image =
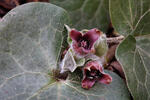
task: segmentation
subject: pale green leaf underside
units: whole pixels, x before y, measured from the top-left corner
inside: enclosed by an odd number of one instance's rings
[[[139,35],[143,35],[150,34],[150,0],[119,0],[110,0],[110,14],[112,22],[113,25],[117,32],[120,32],[118,33],[126,36],[130,34],[137,36]]]
[[[73,26],[74,27],[79,30],[86,29],[90,29],[96,27],[100,29],[105,32],[106,32],[108,27],[109,21],[109,13],[108,8],[109,0],[50,0],[50,4],[51,3],[55,4],[63,8],[68,11],[70,15],[72,20]]]
[[[116,56],[118,60],[122,65],[124,70],[127,81],[128,86],[134,99],[135,100],[150,100],[150,36],[145,36],[137,37],[136,39],[132,36],[128,36],[120,45],[117,50],[116,55]]]

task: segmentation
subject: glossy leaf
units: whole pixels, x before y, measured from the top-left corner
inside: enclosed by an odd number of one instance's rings
[[[122,64],[125,75],[126,76],[127,84],[132,95],[134,99],[135,100],[149,100],[150,98],[150,35],[138,37],[135,38],[131,35],[127,37],[119,46],[116,53],[116,56],[119,62]]]
[[[109,13],[108,8],[109,4],[109,0],[49,0],[51,4],[52,3],[55,4],[63,8],[68,11],[71,17],[72,21],[72,23],[73,27],[74,27],[79,30],[86,29],[90,29],[95,27],[98,28],[104,32],[106,32],[108,27],[109,21]]]
[[[125,0],[127,1],[121,0],[110,0],[110,14],[112,22],[113,25],[118,33],[123,35],[126,36],[130,34],[137,36],[140,35],[145,35],[150,33],[150,0]]]

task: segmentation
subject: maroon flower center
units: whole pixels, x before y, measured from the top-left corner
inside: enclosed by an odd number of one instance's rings
[[[77,46],[82,47],[86,49],[89,49],[90,47],[89,46],[89,42],[86,40],[80,40],[79,43],[79,45]]]
[[[87,42],[86,41],[82,41],[81,43],[81,47],[86,47],[87,46]]]
[[[102,73],[98,70],[96,70],[92,69],[90,72],[89,69],[86,73],[87,78],[92,79],[90,80],[95,79],[99,79],[97,78],[102,77]]]

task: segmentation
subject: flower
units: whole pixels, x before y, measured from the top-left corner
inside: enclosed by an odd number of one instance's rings
[[[85,55],[89,53],[93,53],[95,52],[94,48],[94,44],[99,37],[101,33],[101,31],[95,28],[93,29],[92,29],[83,34],[83,33],[80,32],[74,29],[73,28],[70,32],[70,37],[72,40],[73,41],[72,46],[75,52],[80,55]]]
[[[82,87],[86,89],[88,89],[92,87],[95,83],[97,80],[99,83],[108,84],[112,82],[112,77],[109,75],[105,73],[104,74],[103,68],[99,63],[98,61],[89,61],[85,66],[83,69],[83,74]]]

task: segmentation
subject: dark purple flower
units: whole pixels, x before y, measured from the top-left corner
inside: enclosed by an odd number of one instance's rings
[[[83,34],[83,33],[80,32],[74,29],[73,28],[70,32],[70,36],[73,41],[73,44],[72,45],[75,52],[81,55],[86,55],[84,54],[95,52],[94,48],[94,44],[99,37],[101,33],[102,32],[95,28],[93,29],[92,29]]]
[[[86,89],[88,89],[92,87],[95,83],[97,80],[99,83],[108,84],[112,82],[112,77],[109,75],[105,73],[104,72],[102,66],[96,61],[89,61],[85,66],[83,69],[83,74],[82,87]]]

